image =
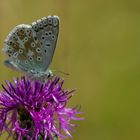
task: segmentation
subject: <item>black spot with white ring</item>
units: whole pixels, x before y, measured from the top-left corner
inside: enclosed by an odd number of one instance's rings
[[[48,36],[50,34],[47,32],[45,32],[45,35]]]
[[[23,50],[21,49],[19,49],[19,54],[22,54],[23,52]]]
[[[28,40],[28,38],[26,36],[24,39],[24,42],[27,42]]]
[[[53,34],[52,33],[52,31],[49,31],[49,35]]]
[[[41,57],[39,55],[37,58],[37,61],[41,62],[39,61],[41,61]]]
[[[20,33],[23,33],[25,31],[22,29],[20,29]]]
[[[43,36],[42,34],[41,39],[44,40],[45,38],[44,34]]]
[[[40,48],[36,48],[36,52],[39,53],[41,53],[41,49]]]
[[[44,24],[40,23],[38,25],[40,29],[43,29],[43,25]]]
[[[52,18],[50,16],[48,19],[48,23],[51,24],[52,24]]]
[[[46,26],[47,26],[47,20],[45,20],[47,19],[43,20],[43,25]]]
[[[54,35],[51,36],[53,40],[54,38],[55,40],[55,36]]]
[[[25,60],[25,64],[28,64],[28,62],[29,61]]]
[[[27,29],[26,32],[29,33],[29,29]]]
[[[32,27],[37,33],[39,29],[37,24],[36,23],[32,23]]]
[[[31,61],[33,61],[33,57],[30,56],[29,59]]]
[[[33,47],[35,47],[35,43],[33,41],[31,44],[31,47],[35,48]]]

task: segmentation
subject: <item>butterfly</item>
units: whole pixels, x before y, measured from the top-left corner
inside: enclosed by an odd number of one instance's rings
[[[40,19],[34,22],[30,25],[26,24],[21,24],[15,27],[9,34],[6,38],[4,42],[4,49],[3,47],[4,52],[8,57],[9,58],[3,62],[9,67],[13,69],[21,71],[28,75],[32,77],[48,77],[53,74],[52,73],[49,67],[55,50],[58,36],[59,28],[59,17],[55,16],[48,16]]]

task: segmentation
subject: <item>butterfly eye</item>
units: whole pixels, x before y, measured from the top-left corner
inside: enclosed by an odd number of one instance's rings
[[[37,57],[37,61],[41,61],[41,57]]]
[[[31,47],[35,47],[35,43],[33,41],[31,44]]]
[[[40,48],[36,48],[36,52],[39,53],[41,52],[41,49]]]

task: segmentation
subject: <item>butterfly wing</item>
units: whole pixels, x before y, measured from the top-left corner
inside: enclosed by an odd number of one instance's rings
[[[45,17],[39,20],[38,20],[30,25],[24,25],[26,24],[19,25],[12,30],[8,36],[5,41],[4,51],[9,57],[9,59],[5,61],[5,64],[11,67],[22,71],[28,74],[38,75],[42,75],[48,72],[49,66],[51,62],[54,52],[56,45],[58,35],[59,27],[59,18],[55,16],[48,16],[50,17]]]
[[[31,61],[32,55],[29,55],[32,50],[33,50],[30,44],[33,42],[32,31],[32,27],[29,25],[22,24],[15,27],[9,34],[5,41],[4,51],[9,57],[9,59],[5,61],[5,64],[16,69],[21,70],[25,72],[27,72],[33,68],[33,61]]]
[[[42,62],[42,71],[46,71],[48,69],[53,57],[54,51],[55,49],[58,36],[59,28],[59,18],[56,16],[47,16],[49,17],[45,17],[32,23],[32,27],[33,29],[36,33],[37,38],[39,43],[41,47],[41,51],[39,48],[36,50],[37,52],[42,54],[41,58]]]

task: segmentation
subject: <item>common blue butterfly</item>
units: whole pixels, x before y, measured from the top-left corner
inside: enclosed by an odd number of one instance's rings
[[[17,26],[11,31],[7,37],[4,42],[4,49],[3,49],[6,55],[8,55],[8,60],[4,61],[5,64],[11,68],[25,72],[28,75],[34,77],[41,77],[48,76],[52,73],[49,67],[56,47],[57,37],[58,39],[59,25],[59,17],[55,16],[47,16],[49,17],[44,17],[34,22],[30,25],[26,24],[22,24]]]

